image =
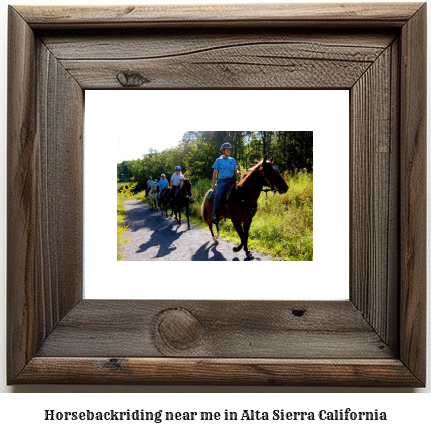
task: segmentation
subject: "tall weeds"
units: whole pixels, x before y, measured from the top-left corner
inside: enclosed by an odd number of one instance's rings
[[[120,251],[120,247],[130,241],[130,239],[123,239],[123,235],[129,228],[129,226],[124,224],[124,220],[126,213],[124,205],[124,201],[133,198],[133,192],[137,184],[138,183],[117,183],[117,260],[121,260],[125,257]]]

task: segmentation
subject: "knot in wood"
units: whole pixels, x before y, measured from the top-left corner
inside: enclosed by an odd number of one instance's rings
[[[126,72],[122,72],[118,73],[116,77],[118,82],[124,87],[138,87],[142,86],[142,85],[150,82],[150,80],[139,73],[138,72],[128,71],[124,71]]]
[[[122,364],[122,360],[121,359],[113,358],[109,360],[109,366],[112,368],[117,369],[121,368]]]
[[[184,350],[192,348],[198,345],[201,339],[203,331],[201,323],[188,310],[180,308],[175,309],[168,309],[161,312],[156,318],[156,331],[165,345],[174,350]]]
[[[293,315],[297,317],[301,317],[305,314],[306,310],[304,309],[293,309],[292,312]]]

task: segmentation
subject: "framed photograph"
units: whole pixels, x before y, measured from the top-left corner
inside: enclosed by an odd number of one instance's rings
[[[426,382],[426,44],[426,3],[359,3],[355,4],[316,4],[125,7],[9,7],[8,85],[7,318],[7,384],[34,383],[255,385],[424,387]],[[220,90],[349,90],[349,221],[348,300],[151,298],[138,300],[88,299],[83,296],[84,270],[84,113],[85,91],[98,89],[127,91]],[[322,290],[331,285],[335,270],[319,281]],[[267,272],[266,285],[284,283]],[[217,288],[212,277],[206,282],[209,290]]]

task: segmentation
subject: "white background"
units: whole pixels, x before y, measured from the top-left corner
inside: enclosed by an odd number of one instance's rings
[[[159,299],[263,299],[316,300],[347,299],[349,294],[349,96],[348,90],[332,91],[227,90],[161,91],[86,91],[85,144],[85,282],[85,298],[126,299],[134,298]],[[314,223],[314,261],[297,262],[212,262],[116,261],[116,146],[119,127],[132,129],[145,137],[145,128],[163,133],[164,129],[205,130],[282,130],[313,131]],[[160,284],[160,273],[176,274],[177,281],[188,281],[178,284],[171,278]],[[240,106],[226,104],[226,99],[243,101]],[[272,108],[264,110],[256,109],[261,106]],[[213,243],[208,229],[208,242]],[[142,144],[144,150],[151,144]]]
[[[5,383],[5,251],[5,247],[0,251],[2,264],[0,268],[1,288],[0,306],[2,310],[0,356],[1,371],[0,376],[0,408],[0,426],[5,430],[18,429],[22,426],[32,430],[98,430],[119,430],[119,423],[96,425],[92,423],[47,424],[42,421],[44,409],[73,410],[78,408],[91,409],[119,409],[126,408],[161,409],[196,410],[214,409],[212,410],[271,409],[283,408],[300,410],[323,409],[343,409],[348,406],[358,409],[374,409],[387,410],[391,417],[386,425],[379,422],[355,423],[335,422],[307,424],[295,423],[281,423],[270,426],[284,431],[293,426],[297,430],[346,430],[373,429],[393,431],[396,427],[405,430],[413,426],[429,424],[430,384],[423,390],[401,389],[345,388],[339,389],[329,388],[217,387],[177,387],[109,386],[47,385],[19,386],[7,387]],[[7,7],[4,1],[1,6],[1,67],[0,71],[3,84],[0,88],[2,103],[0,107],[1,146],[5,149],[6,101],[6,59]],[[16,0],[12,4],[94,4],[103,5],[120,3],[119,0],[84,1],[62,0],[48,1]],[[6,192],[4,188],[0,191],[0,211],[3,223],[0,230],[0,239],[5,246],[5,200]],[[203,425],[198,422],[192,424],[175,424],[175,429],[192,428],[202,430]],[[154,426],[139,425],[120,425],[123,430],[144,430]],[[246,422],[246,427],[252,430],[268,427],[268,423]],[[183,0],[183,3],[224,3],[227,1],[209,0],[189,1]],[[134,0],[135,4],[173,3],[173,1],[154,0],[149,2]],[[5,172],[5,156],[4,151],[0,153],[1,172]],[[205,430],[219,430],[220,424],[205,425]],[[120,395],[111,394],[99,395],[84,394],[93,392],[124,393]],[[232,426],[223,423],[221,427],[238,429],[237,422]],[[234,3],[250,3],[254,0],[238,1]],[[428,367],[428,383],[431,383],[431,375]],[[24,394],[33,392],[42,393],[38,395]],[[431,329],[428,323],[428,335],[431,334]],[[173,425],[165,424],[162,428],[167,428]],[[431,344],[428,336],[428,352]],[[431,310],[429,299],[427,311]],[[427,393],[416,395],[409,393]]]

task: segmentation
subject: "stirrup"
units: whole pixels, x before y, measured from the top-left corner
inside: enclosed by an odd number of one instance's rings
[[[218,224],[219,222],[219,217],[217,215],[213,215],[215,216],[212,216],[211,223],[213,223]]]

